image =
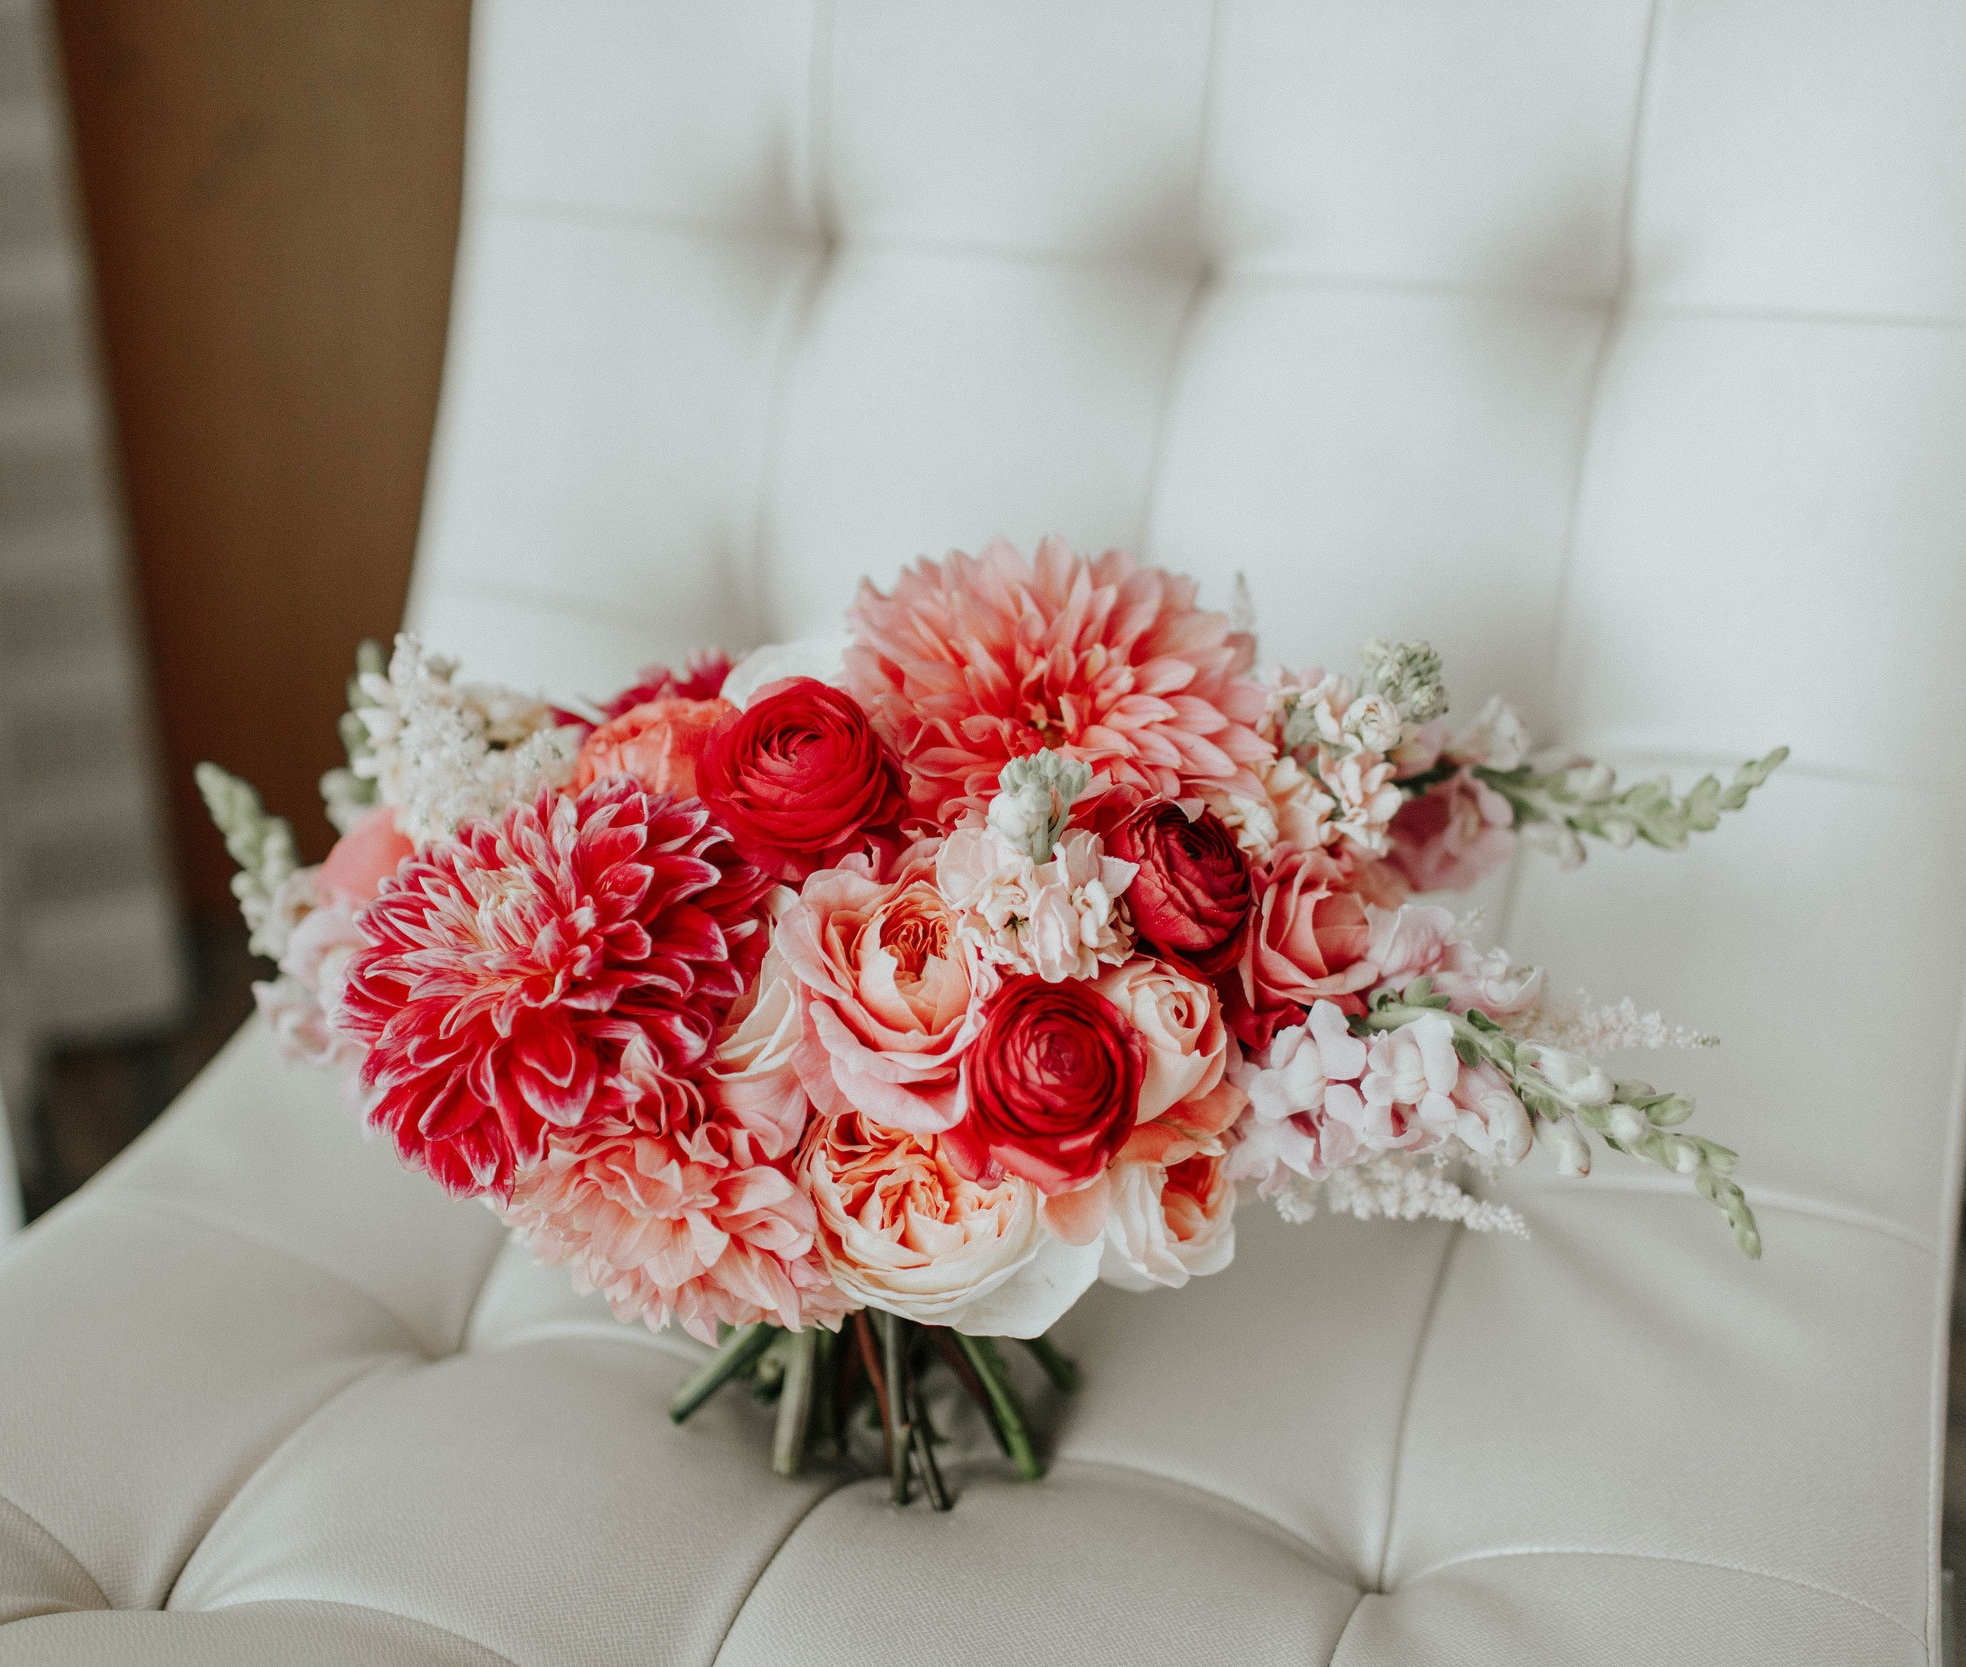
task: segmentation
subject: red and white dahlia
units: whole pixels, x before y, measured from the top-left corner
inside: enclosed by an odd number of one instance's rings
[[[368,1051],[361,1074],[373,1100],[370,1123],[389,1132],[404,1163],[426,1170],[452,1194],[510,1197],[516,1173],[542,1161],[550,1132],[573,1130],[606,1117],[657,1131],[701,1106],[701,1093],[690,1079],[708,1057],[723,1015],[754,978],[766,945],[764,901],[772,883],[740,857],[700,804],[646,793],[632,780],[611,776],[572,796],[550,791],[405,862],[358,921],[368,945],[351,959],[337,1024]]]
[[[1257,799],[1263,791],[1251,768],[1274,754],[1255,729],[1269,697],[1250,677],[1254,639],[1233,630],[1226,616],[1198,610],[1193,580],[1139,565],[1121,550],[1085,559],[1056,537],[1043,540],[1030,563],[1005,540],[992,540],[975,558],[960,552],[904,571],[890,596],[864,582],[849,616],[855,639],[845,659],[848,687],[907,766],[915,811],[947,829],[967,809],[986,809],[1005,763],[1048,748],[1084,762],[1129,804],[1145,797],[1188,798],[1209,788]]]

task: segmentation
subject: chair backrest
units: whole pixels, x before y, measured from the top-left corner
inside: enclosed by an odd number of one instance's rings
[[[411,617],[484,672],[593,693],[642,663],[715,641],[736,647],[834,624],[856,578],[995,534],[1125,547],[1204,576],[1215,599],[1245,570],[1275,656],[1344,662],[1365,635],[1431,635],[1464,699],[1498,688],[1593,745],[1746,755],[1779,730],[1807,761],[1865,771],[1949,770],[1966,693],[1959,637],[1966,572],[1966,12],[1953,0],[1220,0],[717,0],[479,0],[474,24],[468,193],[450,355]]]
[[[1542,904],[1542,868],[1514,899],[1517,942],[1656,1002],[1682,994],[1743,1049],[1702,1080],[1808,1098],[1828,1121],[1868,1083],[1859,1037],[1926,1024],[1896,1065],[1924,1158],[1793,1169],[1794,1181],[1931,1225],[1966,942],[1966,859],[1957,854],[1966,713],[1966,6],[1949,0],[904,0],[477,0],[467,192],[450,353],[411,618],[481,673],[574,693],[606,693],[644,662],[835,627],[856,579],[1001,532],[1027,545],[1047,530],[1196,572],[1218,604],[1246,571],[1271,655],[1343,665],[1367,635],[1432,637],[1465,713],[1494,689],[1516,698],[1541,732],[1629,760],[1736,761],[1786,739],[1797,755],[1764,804],[1668,878],[1640,858],[1592,865],[1598,912]],[[1851,1027],[1844,1064],[1809,1018],[1803,993]]]

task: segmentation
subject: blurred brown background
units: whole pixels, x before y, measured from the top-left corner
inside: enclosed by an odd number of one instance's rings
[[[56,8],[136,577],[156,698],[175,848],[187,906],[202,915],[230,911],[229,864],[191,785],[192,764],[207,757],[254,782],[317,858],[329,840],[314,783],[339,757],[335,726],[356,642],[395,630],[405,598],[441,366],[459,205],[469,0],[57,0]]]
[[[192,765],[207,757],[255,783],[316,859],[330,842],[315,783],[341,756],[335,727],[358,640],[393,633],[404,605],[442,363],[460,194],[470,0],[52,0],[98,324],[176,868],[186,908],[190,1006],[163,1032],[80,1039],[47,1055],[30,1105],[23,1181],[31,1216],[78,1187],[160,1112],[251,1009],[249,982],[268,970],[250,957],[227,882],[232,866],[192,786]]]

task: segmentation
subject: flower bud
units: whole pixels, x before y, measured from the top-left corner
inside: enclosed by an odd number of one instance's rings
[[[1580,1056],[1555,1048],[1537,1045],[1533,1059],[1534,1067],[1550,1084],[1574,1104],[1581,1106],[1606,1106],[1612,1101],[1614,1090],[1612,1081],[1603,1070]]]
[[[1537,1139],[1550,1149],[1555,1158],[1559,1174],[1567,1176],[1589,1175],[1591,1165],[1590,1147],[1587,1140],[1570,1118],[1557,1121],[1539,1123],[1536,1131]]]
[[[1648,1131],[1649,1125],[1644,1113],[1627,1104],[1615,1103],[1608,1107],[1603,1127],[1607,1135],[1624,1143],[1629,1144],[1641,1138]]]
[[[1666,1165],[1678,1173],[1688,1175],[1696,1173],[1701,1167],[1701,1151],[1697,1142],[1687,1137],[1673,1135],[1662,1138],[1660,1142],[1660,1154]]]

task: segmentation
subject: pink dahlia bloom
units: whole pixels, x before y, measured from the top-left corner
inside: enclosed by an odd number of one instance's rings
[[[503,1213],[543,1260],[572,1267],[578,1287],[602,1291],[617,1315],[659,1329],[674,1318],[694,1337],[715,1344],[718,1324],[743,1325],[765,1320],[794,1330],[811,1323],[835,1326],[850,1305],[828,1274],[815,1245],[816,1218],[812,1201],[789,1177],[777,1140],[759,1141],[755,1128],[716,1110],[694,1131],[605,1133],[554,1145],[540,1165],[523,1175]]]
[[[404,1164],[425,1169],[451,1193],[510,1197],[516,1175],[544,1158],[549,1134],[608,1119],[661,1131],[702,1104],[692,1078],[710,1055],[718,1025],[756,971],[766,945],[764,902],[771,882],[740,858],[700,804],[645,793],[631,780],[613,776],[570,796],[549,791],[406,861],[359,919],[368,946],[349,962],[336,1024],[369,1050],[361,1076],[374,1095],[371,1123],[390,1132]]]
[[[1117,793],[1115,809],[1155,796],[1182,799],[1216,787],[1256,800],[1263,790],[1251,767],[1273,756],[1254,728],[1266,709],[1266,692],[1250,678],[1254,639],[1232,630],[1226,617],[1196,609],[1194,581],[1138,564],[1124,551],[1080,558],[1057,538],[1047,538],[1030,562],[1004,540],[992,540],[975,558],[959,552],[906,570],[889,596],[864,583],[849,617],[855,639],[846,656],[847,684],[907,766],[915,811],[947,828],[965,808],[986,810],[1005,762],[1049,748],[1083,761]]]
[[[716,1324],[834,1325],[849,1306],[827,1272],[815,1243],[816,1220],[811,1198],[788,1175],[812,1112],[791,1060],[801,1033],[796,982],[776,954],[767,954],[754,989],[741,999],[704,1075],[701,1112],[658,1133],[611,1120],[551,1144],[544,1162],[520,1175],[504,1214],[543,1260],[572,1267],[578,1285],[603,1291],[618,1315],[659,1329],[673,1318],[701,1340],[714,1343]]]

